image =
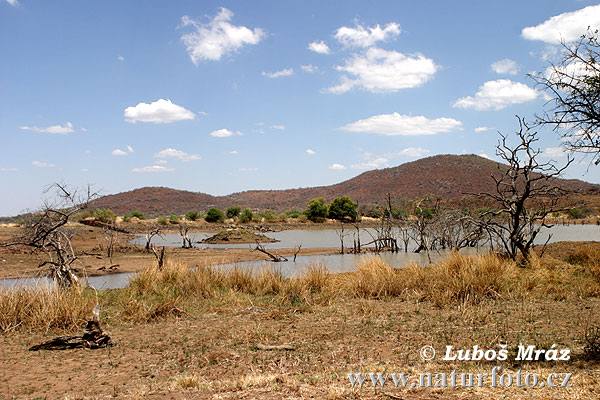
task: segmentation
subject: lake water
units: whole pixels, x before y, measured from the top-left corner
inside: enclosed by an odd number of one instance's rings
[[[261,261],[242,262],[236,264],[246,268],[256,269],[267,266],[279,269],[286,276],[292,276],[301,272],[309,265],[319,263],[325,265],[327,269],[334,273],[352,271],[360,260],[374,256],[373,253],[356,255],[352,254],[340,254],[305,256],[298,256],[296,262],[291,261],[276,263]],[[325,230],[293,230],[265,233],[280,242],[264,244],[267,249],[292,248],[301,244],[303,248],[340,248],[339,232],[334,229]],[[548,238],[548,234],[553,234],[549,242],[564,241],[600,241],[600,226],[594,225],[558,225],[548,229],[543,229],[536,239],[536,244],[544,244]],[[397,253],[381,253],[380,257],[387,263],[396,268],[401,268],[413,263],[424,264],[430,263],[427,254],[420,254],[399,252]],[[133,273],[120,273],[88,278],[88,284],[97,289],[110,289],[126,287]],[[51,281],[45,278],[0,279],[0,287],[14,287],[24,285],[50,285]],[[176,234],[165,234],[163,238],[154,237],[152,243],[158,246],[181,246],[180,236]],[[196,244],[197,247],[226,248],[248,248],[252,246],[248,244],[228,245]],[[430,252],[432,262],[447,255],[450,251]],[[212,235],[214,233],[199,232],[192,234],[195,242]],[[365,243],[371,240],[369,233],[361,228],[361,242]],[[345,237],[345,247],[352,247],[352,230],[347,229],[349,236]],[[145,239],[141,236],[131,242],[135,244],[145,245]],[[463,252],[471,253],[477,250],[464,248]],[[222,265],[214,268],[230,268],[232,265]],[[414,244],[410,244],[409,248],[414,248]],[[375,231],[370,229],[371,234]]]

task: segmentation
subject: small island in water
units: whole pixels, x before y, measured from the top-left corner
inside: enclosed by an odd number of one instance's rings
[[[262,243],[269,243],[278,242],[278,240],[272,238],[262,234],[258,234],[248,230],[242,229],[229,229],[227,230],[223,230],[212,236],[202,240],[201,243],[214,244],[223,244],[230,243],[241,244],[261,242]]]

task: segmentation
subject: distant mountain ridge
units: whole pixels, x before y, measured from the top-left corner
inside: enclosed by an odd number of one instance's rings
[[[293,208],[304,209],[311,198],[324,197],[328,202],[339,196],[347,196],[361,204],[381,203],[389,193],[394,198],[415,199],[430,195],[443,200],[458,201],[467,197],[466,193],[492,192],[495,186],[490,176],[494,173],[498,174],[498,163],[476,155],[439,155],[421,159],[394,167],[368,171],[348,180],[328,186],[279,190],[256,190],[234,193],[224,196],[214,196],[203,193],[159,187],[145,187],[126,192],[101,197],[90,204],[91,208],[108,208],[121,215],[131,211],[140,211],[149,216],[172,214],[184,214],[189,211],[205,211],[212,207],[224,209],[234,205],[246,208],[285,211]],[[557,183],[564,188],[584,194],[600,194],[600,185],[589,183],[575,179],[557,179]]]

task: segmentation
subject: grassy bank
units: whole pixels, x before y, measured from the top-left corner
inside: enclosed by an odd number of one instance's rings
[[[543,257],[524,267],[494,255],[472,256],[454,255],[434,265],[394,269],[375,257],[362,262],[354,273],[330,274],[320,265],[312,265],[291,278],[285,278],[275,269],[264,269],[255,275],[241,268],[227,270],[205,267],[191,270],[174,261],[161,270],[145,269],[125,289],[101,291],[74,289],[63,293],[38,289],[0,292],[0,342],[7,350],[0,358],[5,375],[0,374],[0,392],[7,398],[28,398],[68,394],[73,398],[103,398],[110,395],[126,398],[209,398],[215,394],[224,398],[393,398],[385,394],[402,398],[496,398],[501,393],[506,398],[590,398],[596,396],[600,381],[597,356],[588,342],[599,323],[600,253],[597,246],[580,246],[565,254],[565,258]],[[488,372],[495,364],[512,371],[519,369],[546,373],[567,371],[574,374],[573,388],[563,390],[433,389],[406,390],[396,389],[350,388],[345,375],[349,372],[422,372],[445,371]],[[423,361],[418,352],[427,343],[443,354],[444,346],[495,348],[505,343],[513,355],[519,343],[550,347],[554,344],[571,349],[574,357],[568,362],[556,363],[473,362]],[[79,330],[96,302],[102,304],[102,323],[121,343],[108,350],[27,353],[25,348],[52,335]],[[296,351],[260,351],[257,344],[291,344]],[[64,370],[64,366],[85,366],[84,370]],[[102,376],[90,383],[89,376]],[[35,368],[41,362],[46,369]]]

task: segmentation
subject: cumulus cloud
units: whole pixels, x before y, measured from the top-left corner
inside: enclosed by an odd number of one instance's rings
[[[228,153],[231,155],[237,155],[240,153],[236,150],[233,150]]]
[[[544,150],[544,152],[540,155],[547,158],[559,158],[565,155],[565,151],[563,148],[559,147],[549,147]]]
[[[415,116],[401,115],[397,113],[377,115],[348,124],[338,129],[353,132],[376,134],[388,136],[411,136],[432,135],[443,132],[447,132],[462,128],[462,122],[456,120],[451,118],[442,118],[430,119],[423,116]]]
[[[288,68],[290,69],[284,69],[279,71],[273,72],[267,72],[263,71],[261,75],[264,76],[271,78],[276,78],[295,75],[294,74],[294,72],[293,68]]]
[[[309,155],[314,155],[317,153],[311,149],[306,149],[306,153]]]
[[[111,152],[111,154],[114,156],[126,156],[128,153],[119,149],[116,149]]]
[[[181,106],[172,103],[170,99],[160,99],[149,104],[147,103],[139,103],[135,106],[127,107],[124,111],[124,115],[127,122],[134,123],[138,122],[167,123],[183,120],[191,120],[195,118],[194,113]]]
[[[344,26],[339,28],[336,32],[334,36],[340,43],[346,47],[368,47],[373,46],[376,42],[389,40],[398,36],[401,32],[400,25],[396,23],[389,23],[383,28],[379,25],[366,28],[359,24],[358,24],[353,28]]]
[[[195,20],[186,15],[181,18],[183,28],[190,26],[193,28],[192,32],[186,33],[181,36],[181,39],[186,46],[186,49],[190,58],[195,65],[198,65],[199,61],[206,60],[215,61],[219,60],[224,56],[237,51],[246,45],[254,45],[260,42],[265,36],[265,32],[261,28],[250,29],[244,26],[237,26],[230,23],[233,16],[232,12],[225,8],[221,8],[218,14],[209,23],[204,23]]]
[[[271,128],[274,129],[281,130],[285,130],[285,126],[280,124],[276,124],[278,125],[272,125]]]
[[[334,170],[343,170],[347,168],[343,165],[336,163],[332,164],[327,168]]]
[[[482,127],[477,127],[473,130],[477,133],[479,133],[491,130],[493,128],[490,128],[486,126],[480,126]]]
[[[410,56],[394,51],[389,51],[377,48],[368,48],[364,54],[355,54],[347,60],[345,66],[336,66],[336,70],[349,75],[342,75],[340,84],[329,88],[324,91],[335,94],[342,94],[356,87],[375,93],[395,92],[401,89],[419,87],[432,78],[438,68],[432,60],[420,54]]]
[[[486,153],[483,153],[479,154],[479,156],[487,159],[492,160],[492,158],[488,155]]]
[[[85,169],[80,169],[80,172],[84,173],[88,172],[88,169],[83,168]]]
[[[379,168],[383,166],[388,166],[388,159],[384,157],[376,157],[372,158],[369,158],[364,162],[357,164],[351,165],[350,168],[355,169],[366,170],[375,169]]]
[[[515,75],[519,72],[519,67],[516,62],[510,59],[502,59],[491,64],[492,70],[498,74],[504,74]]]
[[[576,11],[563,13],[553,17],[536,26],[525,27],[522,31],[523,38],[530,40],[538,40],[554,44],[558,43],[562,40],[568,42],[576,40],[586,33],[587,28],[596,29],[600,28],[600,5],[593,5]]]
[[[535,90],[524,84],[505,79],[485,82],[479,89],[475,96],[468,96],[457,100],[452,106],[456,108],[473,109],[478,111],[489,110],[500,110],[505,108],[512,104],[518,104],[531,101],[537,98],[539,93]]]
[[[117,59],[119,61],[123,61],[126,59],[122,56],[118,56]]]
[[[75,132],[75,131],[71,122],[67,122],[63,125],[56,125],[44,127],[32,126],[20,126],[20,130],[26,130],[44,133],[57,134],[61,134],[63,135]]]
[[[307,65],[301,65],[301,69],[306,72],[308,73],[312,73],[318,71],[318,67],[316,66],[311,65],[313,64],[309,64]]]
[[[197,160],[201,158],[199,155],[193,154],[189,154],[185,152],[172,148],[168,148],[159,152],[154,155],[155,158],[163,159],[170,158],[175,158],[180,160],[186,162]]]
[[[325,42],[321,41],[318,42],[314,41],[315,42],[311,42],[308,46],[308,49],[314,52],[321,54],[329,54],[330,50],[328,46]]]
[[[233,131],[226,129],[220,129],[214,131],[210,133],[211,136],[221,138],[228,137],[236,135],[240,135],[239,136],[243,135],[241,132],[237,131]]]
[[[32,164],[34,166],[40,168],[51,168],[56,166],[57,165],[38,161],[37,161],[33,161]]]
[[[134,153],[134,149],[129,145],[126,146],[128,152],[130,153]]]
[[[133,168],[132,171],[135,172],[170,172],[176,170],[173,168],[171,168],[159,165],[154,165],[152,166],[147,166],[139,168]]]
[[[17,0],[6,0],[8,4],[14,7],[15,7],[19,5],[19,1]]]
[[[395,156],[419,157],[430,153],[430,151],[426,149],[420,147],[414,148],[416,147],[410,147],[402,150],[392,154]]]

